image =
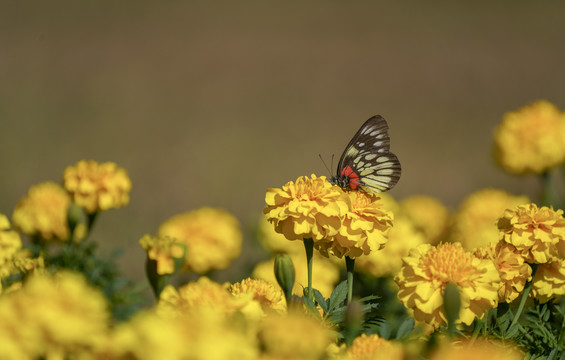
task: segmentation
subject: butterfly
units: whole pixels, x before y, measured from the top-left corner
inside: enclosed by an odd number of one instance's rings
[[[356,133],[346,147],[339,161],[336,176],[331,177],[330,182],[345,189],[360,190],[369,193],[377,193],[389,190],[398,183],[401,173],[401,165],[396,155],[390,152],[390,139],[388,133],[388,124],[382,116],[376,115],[367,120]]]

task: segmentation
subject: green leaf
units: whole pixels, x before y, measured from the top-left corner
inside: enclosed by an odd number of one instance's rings
[[[329,301],[329,312],[341,306],[344,302],[347,297],[348,288],[347,281],[342,282],[336,286],[331,295]]]
[[[367,303],[373,300],[377,300],[381,298],[380,296],[374,295],[370,295],[365,297],[364,297],[360,299],[361,302],[366,303]]]
[[[314,297],[319,306],[321,307],[324,313],[325,316],[328,311],[328,304],[327,304],[325,299],[319,290],[315,289],[313,289],[314,295]]]
[[[407,318],[402,322],[397,331],[396,335],[396,339],[401,340],[407,337],[412,331],[414,329],[415,323],[413,318]]]
[[[499,316],[496,320],[496,326],[500,332],[504,337],[506,337],[506,333],[511,322],[513,318],[513,314],[509,311],[508,311],[502,315]]]
[[[521,328],[521,327],[517,322],[515,325],[510,327],[506,333],[505,336],[506,339],[515,337],[518,332]]]
[[[364,328],[364,332],[369,335],[370,334],[378,334],[379,329],[385,322],[386,324],[386,320],[382,318],[374,318],[366,320],[363,326]]]
[[[317,319],[321,321],[322,320],[321,316],[314,303],[309,297],[305,296],[301,298],[302,299],[305,306],[309,313],[315,317]]]
[[[346,307],[342,305],[342,307],[336,309],[330,310],[325,318],[329,321],[334,324],[343,324],[345,317],[345,311]]]
[[[363,306],[363,310],[366,314],[367,313],[373,310],[377,309],[382,305],[378,303],[365,303]]]
[[[551,314],[551,313],[547,307],[547,306],[544,305],[542,312],[541,317],[544,323],[548,321]]]
[[[392,331],[392,329],[389,323],[388,322],[384,322],[379,326],[377,334],[381,337],[385,339],[390,339]]]
[[[547,360],[553,360],[556,355],[556,353],[558,349],[556,348],[554,348],[551,352],[547,358]]]

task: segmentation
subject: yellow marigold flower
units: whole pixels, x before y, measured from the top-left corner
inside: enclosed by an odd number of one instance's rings
[[[6,215],[0,213],[0,231],[2,231],[9,230],[11,227],[10,223]]]
[[[479,259],[472,254],[465,251],[459,243],[441,244],[434,247],[428,244],[424,244],[410,251],[410,255],[403,259],[403,265],[399,274],[394,278],[399,287],[398,297],[406,307],[413,310],[415,319],[437,328],[447,323],[443,307],[443,295],[446,286],[451,283],[455,284],[459,291],[461,299],[461,309],[459,315],[459,321],[470,326],[475,317],[481,318],[487,310],[497,306],[500,278],[492,261]]]
[[[0,340],[0,353],[4,359],[34,359],[34,356],[41,351],[42,346],[38,345],[34,347],[30,346],[24,342],[26,339],[35,340],[36,331],[24,331],[21,320],[17,318],[18,314],[14,313],[12,309],[13,305],[13,301],[9,301],[9,297],[12,292],[18,292],[20,289],[7,293],[3,293],[0,299]]]
[[[462,344],[453,342],[441,344],[437,350],[430,356],[430,360],[469,360],[486,359],[509,360],[523,360],[525,355],[518,347],[508,344],[504,344],[492,341],[479,339],[472,343],[471,342]]]
[[[173,286],[169,285],[164,288],[161,294],[157,308],[158,313],[162,315],[170,315],[181,316],[191,312],[189,311],[203,307],[215,308],[226,313],[230,313],[241,307],[242,303],[227,291],[224,285],[215,282],[206,277],[201,277],[195,282],[190,282],[180,287],[177,291]]]
[[[245,360],[255,360],[258,358],[257,333],[254,327],[250,333],[247,328],[247,324],[237,317],[232,318],[228,318],[209,308],[205,308],[190,318],[189,321],[182,321],[183,331],[187,340],[183,343],[189,352],[189,356],[180,359],[226,360],[240,359]],[[158,359],[163,358],[159,355]]]
[[[108,351],[112,355],[107,358],[114,359],[137,359],[141,360],[158,359],[179,359],[188,358],[190,351],[186,343],[189,336],[183,332],[183,328],[181,322],[176,319],[161,317],[150,311],[145,311],[137,314],[129,321],[119,324],[112,333]]]
[[[197,359],[253,359],[257,356],[256,337],[256,330],[264,314],[258,301],[253,300],[254,295],[250,293],[234,296],[227,290],[226,286],[202,277],[196,282],[192,282],[180,287],[178,291],[168,284],[162,292],[156,310],[158,316],[172,321],[177,320],[182,326],[183,338],[181,342],[189,352],[186,356],[172,357],[176,359],[192,358]],[[236,314],[243,314],[242,318]],[[175,338],[168,341],[177,341]]]
[[[415,228],[423,233],[428,243],[432,244],[436,244],[445,238],[450,222],[450,215],[446,207],[438,200],[430,196],[422,195],[416,195],[404,199],[400,203],[400,212],[409,219],[414,224]]]
[[[247,295],[251,294],[253,299],[259,303],[264,311],[272,310],[278,312],[286,312],[286,301],[283,293],[280,287],[276,287],[271,283],[265,280],[248,278],[242,280],[242,281],[229,286],[228,290],[233,296]]]
[[[476,256],[482,259],[489,259],[493,261],[501,279],[500,287],[498,291],[499,297],[499,302],[504,302],[509,303],[516,299],[522,292],[525,286],[526,282],[532,280],[532,269],[515,247],[504,242],[500,242],[482,248],[478,248],[475,252]]]
[[[540,302],[544,303],[552,299],[565,295],[565,259],[560,259],[552,262],[539,265],[536,271],[532,285],[532,296],[539,300]]]
[[[249,336],[239,323],[209,309],[202,309],[192,315],[189,322],[186,318],[174,318],[162,317],[151,311],[146,311],[138,314],[128,322],[118,325],[112,335],[106,356],[99,358],[148,360],[159,359],[188,359],[221,360],[241,359],[246,360],[257,359],[258,351],[255,337]]]
[[[342,219],[342,223],[338,233],[333,236],[329,236],[321,240],[314,243],[314,245],[320,252],[323,256],[333,255],[339,258],[346,256],[354,258],[382,249],[385,245],[388,239],[387,234],[392,225],[393,214],[383,209],[383,206],[378,196],[359,191],[349,191],[345,193],[350,199],[351,207]]]
[[[211,309],[215,312],[224,316],[230,315],[237,311],[242,313],[246,318],[256,324],[264,315],[260,302],[254,299],[255,295],[251,293],[234,295],[227,290],[226,286],[212,281],[205,277],[201,277],[198,281],[189,283],[179,287],[178,291],[170,285],[166,286],[161,293],[157,309],[158,313],[162,316],[171,317],[191,317],[196,313],[205,309]]]
[[[401,345],[398,343],[393,342],[380,337],[376,334],[369,335],[365,334],[362,334],[356,338],[355,338],[351,345],[347,350],[347,355],[346,359],[353,360],[400,360],[404,359],[404,351]]]
[[[241,253],[242,241],[242,235],[238,221],[233,215],[223,210],[208,207],[204,207],[196,210],[174,216],[160,226],[158,232],[159,236],[169,236],[186,245],[185,266],[191,271],[202,274],[214,269],[224,269]]]
[[[383,250],[372,252],[368,255],[357,258],[355,265],[356,270],[366,273],[376,277],[393,276],[399,272],[402,265],[402,258],[408,255],[410,250],[422,244],[426,243],[426,239],[423,233],[417,230],[414,224],[406,216],[395,216],[394,225],[390,230],[388,234],[388,241]]]
[[[14,255],[13,260],[14,268],[22,274],[28,274],[41,275],[45,273],[45,262],[42,254],[35,258],[30,250],[26,249],[22,249]]]
[[[265,199],[267,206],[263,211],[269,221],[273,223],[276,231],[283,234],[289,240],[302,240],[306,238],[312,238],[316,242],[337,234],[341,224],[341,218],[349,208],[349,199],[341,188],[328,182],[324,176],[320,177],[312,174],[311,178],[305,177],[300,177],[294,182],[289,182],[281,188],[271,188],[267,190]]]
[[[272,224],[267,219],[265,215],[263,215],[259,221],[257,234],[259,242],[260,242],[264,249],[272,253],[304,254],[304,246],[303,242],[297,241],[289,241],[283,234],[276,232]]]
[[[140,245],[148,253],[148,258],[157,261],[157,272],[159,275],[172,274],[175,270],[175,266],[174,259],[183,258],[186,249],[174,239],[166,236],[162,237],[153,237],[147,234],[140,239]]]
[[[20,236],[16,231],[10,230],[10,224],[7,217],[3,214],[0,214],[0,279],[8,277],[14,270],[12,261],[15,255],[19,252],[22,247]],[[0,291],[2,286],[0,282]]]
[[[393,196],[388,193],[379,193],[378,195],[383,205],[383,208],[388,211],[392,212],[395,216],[395,219],[397,214],[401,214],[402,212],[400,204]]]
[[[37,235],[46,240],[68,240],[69,236],[69,230],[67,220],[67,214],[71,201],[69,196],[62,187],[55,183],[51,182],[44,182],[30,188],[27,195],[18,202],[12,215],[14,227],[20,231],[28,235],[33,236]]]
[[[546,101],[539,101],[522,108],[517,111],[505,114],[501,124],[497,128],[494,135],[495,149],[495,158],[503,169],[513,174],[542,173],[565,162],[565,116],[557,107]]]
[[[108,330],[109,320],[109,315],[105,298],[98,290],[91,288],[85,279],[76,273],[62,272],[52,276],[39,275],[31,277],[20,290],[4,295],[0,299],[0,335],[3,339],[7,333],[10,340],[29,356],[24,358],[40,358],[52,353],[57,353],[66,358],[78,358],[77,354],[97,351],[104,342]]]
[[[501,240],[513,245],[529,263],[547,263],[563,257],[564,253],[560,253],[560,250],[565,250],[565,220],[563,217],[563,210],[554,210],[545,206],[540,208],[535,204],[519,205],[515,210],[506,210],[498,222],[498,227]]]
[[[85,209],[89,213],[93,213],[110,209],[124,206],[129,203],[131,187],[131,181],[126,171],[113,162],[99,163],[95,161],[90,161],[82,160],[73,166],[67,167],[64,172],[63,179],[64,188],[69,192],[74,202]]]
[[[312,276],[313,287],[317,289],[328,299],[332,292],[339,280],[339,270],[338,266],[328,259],[314,252]],[[304,295],[303,290],[307,287],[308,281],[306,256],[302,253],[300,254],[289,254],[293,262],[295,269],[295,283],[293,289],[293,294],[300,296]],[[274,258],[257,264],[252,271],[252,277],[265,280],[275,285],[280,289],[274,274]]]
[[[292,311],[287,314],[271,314],[264,319],[259,332],[259,340],[261,345],[265,350],[266,354],[276,358],[295,359],[320,359],[325,352],[329,344],[335,340],[333,334],[318,321],[311,317],[301,312]]]
[[[466,250],[470,250],[488,245],[499,241],[499,232],[496,226],[497,221],[504,213],[505,209],[513,209],[519,205],[526,204],[530,201],[527,196],[516,196],[502,190],[487,188],[475,192],[471,194],[461,203],[457,212],[453,217],[453,221],[451,237],[451,242],[460,242]]]
[[[433,241],[431,233],[424,229],[426,225],[421,225],[424,218],[424,215],[417,215],[422,212],[426,204],[431,204],[432,212],[438,211],[438,215],[444,212],[438,209],[442,207],[441,203],[437,204],[435,199],[422,196],[416,196],[403,201],[401,204],[388,194],[380,193],[379,196],[383,202],[384,209],[393,213],[394,217],[394,225],[388,233],[388,241],[384,249],[356,259],[356,269],[376,277],[393,276],[399,272],[402,264],[402,258],[407,255],[410,250],[424,243],[429,243]],[[413,208],[410,204],[414,204]]]

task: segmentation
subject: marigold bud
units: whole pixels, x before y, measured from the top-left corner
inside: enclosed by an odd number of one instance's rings
[[[288,254],[279,254],[275,256],[274,268],[275,276],[279,285],[280,285],[283,290],[286,299],[289,300],[291,296],[295,280],[295,271],[294,266],[292,260]]]

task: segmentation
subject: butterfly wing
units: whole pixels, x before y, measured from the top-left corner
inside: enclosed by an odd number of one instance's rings
[[[388,133],[388,125],[382,116],[378,115],[367,120],[361,127],[353,137],[347,146],[340,159],[338,165],[338,178],[348,177],[350,187],[354,189],[358,186],[363,190],[369,193],[375,193],[387,191],[396,185],[401,175],[401,166],[397,156],[390,152],[390,139]]]

